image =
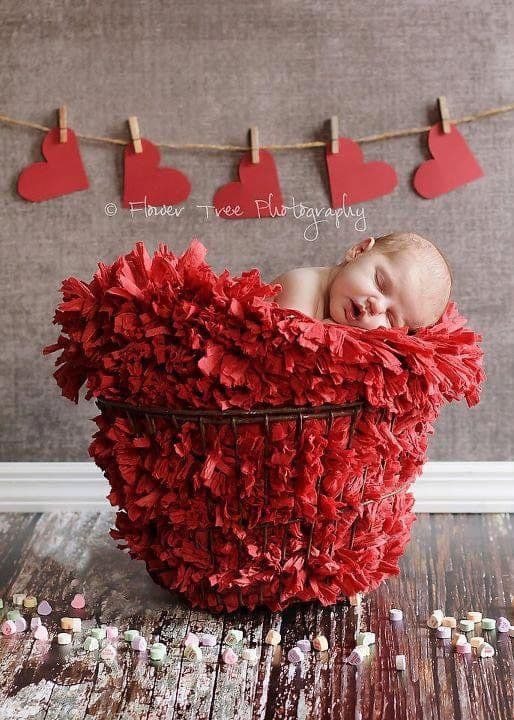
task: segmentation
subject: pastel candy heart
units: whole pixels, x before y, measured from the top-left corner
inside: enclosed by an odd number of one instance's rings
[[[38,614],[44,616],[48,615],[52,612],[52,608],[50,604],[45,600],[43,600],[43,601],[39,603],[37,610]]]
[[[199,636],[200,644],[204,646],[212,647],[216,646],[217,642],[217,638],[213,634],[207,633],[201,633]]]
[[[43,625],[40,625],[35,629],[33,633],[33,637],[38,640],[48,640],[48,632],[47,628]]]
[[[84,650],[87,652],[95,651],[99,648],[99,644],[98,639],[97,639],[92,636],[89,636],[85,638],[83,645]]]
[[[508,632],[510,628],[510,622],[506,617],[502,616],[496,620],[496,629],[500,632]]]
[[[116,650],[113,645],[109,644],[105,646],[101,649],[100,656],[103,660],[113,660],[116,656]]]
[[[304,658],[304,654],[300,648],[296,646],[292,648],[291,648],[288,653],[288,660],[293,663],[297,663],[301,662]]]
[[[229,646],[222,654],[222,659],[225,664],[233,665],[233,664],[237,663],[238,657],[234,651]]]
[[[183,641],[183,645],[185,646],[192,645],[198,646],[199,644],[199,637],[195,634],[189,631]]]
[[[20,616],[14,621],[16,626],[17,632],[24,632],[27,628],[27,623],[24,617]]]
[[[10,636],[16,633],[17,632],[15,620],[7,620],[2,624],[1,628],[2,634],[6,636]]]
[[[132,649],[133,649],[140,652],[145,651],[147,648],[147,643],[146,639],[142,636],[138,635],[131,641],[131,645]]]
[[[311,644],[309,640],[305,638],[297,641],[296,646],[304,653],[310,652],[311,648]]]
[[[85,607],[85,599],[83,595],[81,594],[75,594],[70,604],[75,609],[81,609]]]

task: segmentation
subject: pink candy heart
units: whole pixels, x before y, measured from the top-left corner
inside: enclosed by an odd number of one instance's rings
[[[71,606],[75,609],[81,609],[85,607],[85,599],[83,595],[81,594],[75,594],[75,595],[71,602]]]
[[[17,632],[16,625],[15,621],[11,620],[7,620],[2,624],[1,628],[2,634],[6,636],[10,636],[16,633]]]
[[[38,640],[47,640],[48,638],[48,632],[47,628],[43,625],[40,625],[35,629],[33,633],[33,637]]]
[[[222,659],[225,664],[233,665],[233,664],[237,663],[238,658],[235,652],[230,648],[227,648],[222,654]]]

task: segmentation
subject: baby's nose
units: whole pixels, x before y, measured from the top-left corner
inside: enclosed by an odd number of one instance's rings
[[[381,298],[375,298],[373,297],[368,299],[366,305],[368,313],[372,315],[383,313],[385,309],[384,302]]]

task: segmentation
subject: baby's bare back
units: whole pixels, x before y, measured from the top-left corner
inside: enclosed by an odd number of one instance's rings
[[[323,267],[303,267],[289,270],[275,278],[271,284],[279,282],[282,286],[282,291],[267,299],[274,299],[281,307],[295,309],[313,318],[321,320],[325,319],[326,278],[329,268]]]

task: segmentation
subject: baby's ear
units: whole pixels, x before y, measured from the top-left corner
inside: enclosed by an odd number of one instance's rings
[[[375,243],[375,238],[371,236],[366,238],[348,249],[345,255],[345,261],[349,262],[354,259],[363,252],[366,252],[372,249]]]

